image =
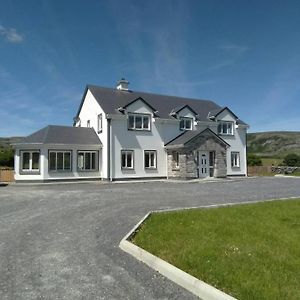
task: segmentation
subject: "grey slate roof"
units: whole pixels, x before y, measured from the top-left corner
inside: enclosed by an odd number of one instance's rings
[[[230,146],[229,144],[220,137],[213,132],[213,131],[208,128],[207,128],[202,131],[194,130],[189,130],[185,131],[170,141],[165,144],[166,149],[167,148],[178,147],[183,147],[189,142],[198,136],[202,135],[204,132],[208,132],[211,135],[216,138],[220,141],[228,146]]]
[[[19,142],[14,145],[21,144],[69,144],[90,145],[101,145],[101,142],[93,128],[78,127],[62,126],[53,125],[49,125],[36,132],[24,138]]]
[[[187,105],[197,113],[197,119],[201,121],[209,121],[208,116],[209,112],[213,110],[220,110],[223,108],[212,101],[208,100],[200,100],[188,98],[155,94],[135,91],[123,91],[111,88],[100,87],[88,84],[86,90],[83,96],[82,102],[77,113],[78,118],[87,90],[91,92],[106,114],[123,114],[117,109],[127,105],[140,97],[153,108],[157,111],[156,116],[168,119],[173,119],[174,117],[170,115],[171,112],[179,108]]]

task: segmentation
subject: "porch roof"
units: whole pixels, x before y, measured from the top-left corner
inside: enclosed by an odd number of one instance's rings
[[[47,144],[82,145],[96,145],[103,146],[98,136],[93,128],[80,127],[62,126],[53,125],[49,125],[45,127],[22,139],[16,143],[12,144],[16,146],[18,145],[31,144]]]
[[[230,147],[230,145],[224,140],[216,134],[211,130],[211,129],[207,128],[206,129],[202,131],[194,130],[189,130],[185,131],[164,145],[166,149],[179,148],[185,147],[187,143],[188,143],[194,139],[206,133],[207,134],[219,140],[220,142],[228,147]]]

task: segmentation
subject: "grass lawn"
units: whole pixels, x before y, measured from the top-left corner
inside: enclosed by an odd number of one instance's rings
[[[131,240],[137,245],[194,276],[208,283],[241,300],[282,299],[292,300],[300,299],[300,199],[295,200],[276,201],[207,209],[195,209],[172,212],[156,213],[150,216]]]

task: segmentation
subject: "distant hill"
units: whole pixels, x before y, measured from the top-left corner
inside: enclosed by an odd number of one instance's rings
[[[276,132],[270,132],[248,133],[247,136],[247,149],[248,153],[254,153],[260,156],[265,157],[273,157],[282,158],[289,153],[296,153],[300,155],[300,131],[291,132],[285,131],[280,131]]]
[[[0,137],[0,148],[6,148],[10,147],[10,144],[13,143],[20,141],[23,138],[21,137],[10,137],[6,138]]]

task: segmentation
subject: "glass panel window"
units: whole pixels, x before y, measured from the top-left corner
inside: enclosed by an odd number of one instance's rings
[[[98,133],[102,132],[102,114],[99,114],[97,117],[97,129]]]
[[[220,123],[219,121],[218,128],[218,133],[224,135],[233,135],[233,122],[227,122],[221,121]]]
[[[71,151],[60,151],[50,150],[49,153],[49,171],[70,171],[71,169]]]
[[[71,168],[71,154],[70,152],[66,152],[65,154],[64,152],[64,170],[70,170]]]
[[[77,160],[77,162],[78,170],[83,171],[94,171],[98,170],[97,162],[98,158],[98,152],[96,151],[78,151]]]
[[[146,169],[156,169],[156,151],[154,150],[145,150],[144,155],[144,165]]]
[[[63,156],[64,156],[63,152],[57,152],[57,170],[63,170],[64,166],[63,165]]]
[[[38,152],[33,152],[32,155],[32,169],[35,170],[39,170],[39,162],[40,156]]]
[[[21,162],[22,170],[27,171],[39,171],[40,157],[40,153],[37,151],[20,151],[21,158]]]
[[[191,118],[187,118],[184,117],[180,118],[180,130],[192,130],[192,125],[193,119]]]
[[[150,115],[136,114],[130,114],[128,117],[128,129],[135,130],[150,130]]]
[[[172,157],[173,155],[173,163],[175,168],[179,168],[179,152],[173,152]]]
[[[231,166],[234,167],[239,167],[240,165],[240,153],[238,152],[231,152]]]
[[[124,169],[133,169],[133,151],[131,150],[122,150],[121,153],[121,168]]]
[[[23,155],[22,160],[23,158],[22,162],[23,160],[22,169],[25,170],[29,170],[30,168],[30,152],[23,152]]]
[[[128,121],[128,128],[130,129],[134,129],[134,119],[135,119],[133,115],[130,115]]]

